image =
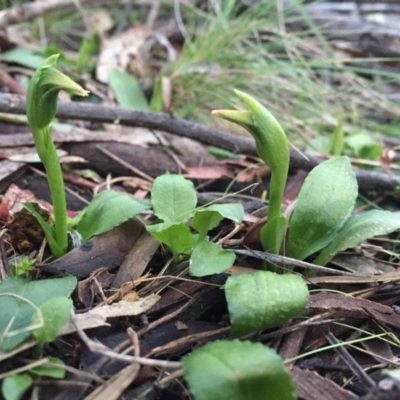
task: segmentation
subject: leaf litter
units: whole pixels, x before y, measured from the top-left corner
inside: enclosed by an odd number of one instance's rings
[[[115,398],[126,395],[135,398],[159,391],[160,399],[172,392],[176,398],[184,398],[188,392],[177,384],[181,376],[177,370],[175,380],[169,378],[165,370],[158,370],[159,365],[140,367],[132,357],[127,368],[122,355],[125,350],[130,357],[143,355],[155,360],[176,362],[201,343],[229,338],[226,302],[221,289],[226,284],[227,274],[222,274],[195,280],[187,275],[187,262],[176,263],[144,228],[152,214],[145,213],[136,219],[111,231],[88,241],[59,260],[49,261],[45,252],[39,253],[43,238],[40,233],[29,231],[26,223],[16,225],[15,231],[24,231],[38,242],[24,251],[31,257],[42,256],[37,265],[42,284],[51,280],[50,275],[71,275],[81,279],[73,298],[76,314],[58,334],[65,336],[46,349],[46,354],[63,358],[73,366],[81,362],[85,372],[109,380],[106,386],[96,384],[97,380],[75,372],[65,378],[73,389],[65,389],[56,385],[56,392],[70,398]],[[335,399],[374,398],[385,391],[378,383],[388,378],[379,375],[372,384],[360,371],[397,367],[399,320],[396,304],[399,300],[396,240],[396,235],[371,242],[375,247],[362,243],[349,254],[344,253],[327,265],[336,271],[336,276],[326,270],[315,276],[304,274],[304,280],[313,291],[302,316],[276,328],[250,335],[251,339],[274,347],[287,364],[298,395],[304,399],[330,398]],[[97,122],[88,116],[84,124],[90,129],[70,125],[70,133],[56,133],[57,142],[70,154],[84,156],[86,165],[102,175],[105,185],[130,192],[130,186],[122,187],[107,177],[132,176],[130,165],[154,178],[166,171],[183,174],[193,180],[199,195],[213,193],[224,202],[231,202],[231,192],[238,192],[245,209],[262,197],[269,171],[252,159],[223,161],[207,160],[176,147],[169,154],[168,141],[159,130],[146,140],[137,130],[128,135],[118,135],[95,131]],[[358,92],[358,84],[362,78],[354,67],[320,85],[325,96],[328,90],[333,105],[337,86],[344,88],[343,81],[354,91],[355,115],[347,118],[346,133],[351,135],[358,118],[364,118],[369,135],[378,131],[375,118],[395,120],[398,112],[387,97],[377,96],[377,84],[366,89],[375,106],[379,98],[381,116],[365,103],[365,93]],[[4,222],[17,221],[13,207],[21,204],[20,194],[10,200],[10,191],[17,189],[28,195],[26,181],[40,203],[49,196],[45,191],[37,190],[41,178],[22,168],[27,159],[13,165],[7,160],[0,161]],[[316,126],[281,111],[302,106],[291,102],[288,87],[283,86],[280,113],[294,132],[305,129],[307,141],[311,141],[318,131],[330,130],[336,123],[330,114],[322,115]],[[180,91],[186,104],[193,94],[185,88],[185,75],[198,77],[197,85],[205,84],[204,73],[215,77],[223,71],[205,63],[187,65],[180,81],[173,82],[173,103]],[[238,232],[226,221],[210,230],[212,238],[230,248],[241,247],[244,234],[252,229],[252,223],[244,222]],[[0,353],[0,361],[9,363],[0,367],[0,374],[18,368],[26,357],[31,357],[29,340],[13,353]],[[320,60],[326,56],[323,42],[298,37],[296,45],[302,56]],[[243,243],[250,247],[247,254],[242,254],[230,271],[241,274],[244,267],[259,268],[260,264],[251,254],[259,245],[256,237]],[[9,273],[7,261],[24,250],[21,239],[10,240],[3,233],[2,272]],[[177,102],[160,108],[200,120],[210,105],[201,99],[192,113]],[[346,46],[321,28],[337,57],[343,54],[354,56],[354,42],[348,40]],[[81,351],[77,339],[70,333],[90,328],[87,338],[80,333],[80,340],[88,346],[95,339],[116,352],[112,356],[101,347],[94,351]],[[124,63],[121,68],[134,75],[143,61],[134,58],[155,56],[139,50],[134,54],[125,48],[132,64]],[[20,137],[5,134],[4,146],[18,153],[18,146],[31,144],[30,135]],[[161,26],[163,51],[171,44],[178,55],[183,52],[181,40],[174,40]],[[372,207],[377,196],[383,196],[391,209],[396,195],[383,193],[376,187],[377,193],[369,193],[369,203]],[[155,74],[143,75],[135,76],[142,88],[155,87]],[[96,82],[83,78],[94,93],[100,93],[110,105],[113,101]],[[96,150],[99,140],[118,157],[117,161]],[[376,61],[376,70],[387,73],[388,63],[396,71],[396,64]],[[260,29],[260,37],[278,44],[271,31]],[[296,194],[303,178],[293,174],[290,179]],[[82,166],[81,158],[67,163],[71,173]],[[89,199],[92,193],[78,184],[73,190]],[[44,383],[42,398],[53,398],[54,390]],[[338,341],[351,351],[347,355],[337,352]],[[282,49],[290,55],[294,43],[284,42]],[[387,157],[381,160],[386,172],[396,173],[388,164]],[[139,187],[146,196],[151,190],[151,182]],[[85,203],[76,199],[74,210],[81,210]],[[95,362],[90,356],[108,353],[107,361],[98,356]],[[250,190],[245,189],[254,181],[263,185]],[[398,393],[395,380],[390,390],[395,398]],[[151,39],[158,31],[141,30]],[[164,67],[168,69],[173,57],[164,58]],[[284,270],[290,261],[283,259],[280,265]],[[350,257],[357,258],[356,267],[350,265]],[[287,190],[284,199],[297,197]],[[316,9],[305,9],[313,18]],[[113,37],[118,45],[124,45],[118,36]],[[13,83],[2,81],[12,91]],[[295,267],[295,273],[305,273],[300,267]],[[361,55],[368,54],[368,49],[361,48]],[[394,130],[393,125],[387,124],[385,130]],[[312,112],[305,106],[302,115]],[[12,78],[20,79],[9,68]],[[362,268],[369,261],[369,272]],[[151,50],[157,43],[158,39],[151,42]],[[120,148],[115,146],[116,141],[123,142]],[[111,359],[111,367],[102,368]],[[297,146],[302,142],[292,137]],[[7,9],[0,16],[2,22]],[[159,60],[152,66],[159,68]],[[127,327],[134,327],[134,335]]]

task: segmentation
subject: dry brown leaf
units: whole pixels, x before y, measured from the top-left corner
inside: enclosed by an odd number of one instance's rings
[[[128,386],[134,381],[138,374],[140,369],[140,365],[136,363],[132,363],[116,374],[107,381],[107,382],[100,386],[88,396],[84,400],[112,400],[119,399],[121,395]]]
[[[148,296],[132,302],[124,301],[122,300],[116,303],[109,305],[105,305],[95,308],[88,312],[90,314],[95,314],[101,316],[105,318],[110,318],[128,316],[132,316],[139,315],[149,310],[159,301],[161,297],[155,294],[152,294]]]

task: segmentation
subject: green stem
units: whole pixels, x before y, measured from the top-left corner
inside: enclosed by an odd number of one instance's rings
[[[283,195],[284,186],[282,186],[282,180],[275,175],[271,173],[271,178],[269,196],[268,216],[268,220],[261,231],[260,237],[264,250],[274,254],[279,254],[281,244],[286,223],[286,220],[281,213],[281,206]]]
[[[281,214],[281,206],[283,197],[283,193],[286,181],[277,176],[277,174],[271,171],[270,188],[269,195],[269,199],[268,216],[272,219],[278,218]]]
[[[61,165],[59,161],[57,151],[49,132],[46,142],[47,151],[46,155],[42,161],[46,170],[54,211],[55,231],[55,239],[63,253],[59,255],[54,256],[59,257],[67,252],[68,245],[67,222],[68,222],[67,215],[67,208],[66,203],[65,188],[62,173]]]
[[[46,60],[37,70],[34,74],[30,82],[27,95],[27,116],[37,151],[39,157],[44,165],[46,172],[54,209],[54,216],[55,228],[52,227],[43,220],[39,218],[39,222],[44,230],[53,255],[57,258],[62,256],[67,252],[68,246],[68,224],[65,191],[61,167],[58,157],[56,148],[52,140],[51,133],[51,123],[56,114],[57,106],[57,97],[60,90],[66,90],[76,95],[87,96],[89,93],[65,75],[53,68],[59,55],[53,55]]]
[[[281,213],[281,205],[287,178],[290,158],[288,142],[285,134],[282,128],[272,114],[267,110],[258,102],[250,96],[240,91],[235,91],[238,96],[248,107],[250,111],[214,110],[213,114],[233,122],[237,123],[247,129],[255,139],[257,152],[260,157],[271,170],[271,179],[269,195],[269,200],[268,221],[262,228],[260,234],[260,239],[264,250],[275,254],[279,254],[280,248],[285,230],[286,226],[286,219]]]

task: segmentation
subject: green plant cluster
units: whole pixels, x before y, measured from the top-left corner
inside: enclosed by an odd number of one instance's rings
[[[42,66],[38,68],[30,81],[27,98],[27,116],[38,155],[45,168],[54,208],[54,226],[43,218],[30,203],[25,203],[24,207],[35,216],[45,233],[53,256],[57,258],[63,256],[70,247],[68,239],[68,230],[76,230],[84,242],[94,236],[105,232],[124,222],[150,206],[149,204],[120,193],[112,191],[103,192],[96,196],[90,205],[73,221],[69,221],[67,214],[64,184],[61,167],[55,146],[51,136],[51,124],[55,116],[57,108],[57,98],[60,90],[66,90],[76,95],[85,96],[89,93],[70,79],[70,78],[53,68],[58,59],[58,55],[53,55],[46,60]]]
[[[159,241],[167,246],[175,257],[179,259],[190,256],[189,270],[192,275],[201,276],[218,273],[232,266],[236,256],[231,252],[226,250],[209,240],[208,232],[217,227],[224,218],[237,223],[241,223],[244,213],[242,204],[213,204],[197,208],[197,198],[195,189],[192,182],[178,175],[165,174],[159,177],[154,181],[151,196],[154,215],[164,221],[147,227],[147,230]],[[191,228],[197,232],[195,235],[187,224],[191,220]]]
[[[73,221],[68,220],[66,212],[64,186],[50,125],[56,112],[58,91],[63,89],[79,95],[86,95],[85,91],[70,79],[53,68],[58,56],[51,56],[36,72],[30,84],[27,103],[27,113],[38,154],[45,167],[55,210],[54,225],[43,220],[30,203],[24,205],[38,220],[44,231],[54,257],[60,257],[69,250],[68,231],[76,231],[84,242],[109,230],[151,207],[160,222],[147,226],[147,230],[161,243],[168,247],[176,261],[189,260],[189,273],[194,276],[204,276],[219,273],[232,266],[235,260],[235,254],[214,242],[209,235],[225,218],[237,224],[241,223],[244,212],[241,204],[213,204],[197,207],[196,192],[192,183],[178,175],[166,174],[155,179],[151,195],[151,204],[114,191],[105,191],[96,196],[87,208]],[[356,246],[368,237],[389,233],[400,228],[400,216],[386,211],[370,211],[360,215],[352,215],[358,192],[357,182],[348,158],[344,156],[331,159],[317,166],[309,175],[302,188],[293,213],[289,218],[282,213],[281,204],[289,167],[289,147],[285,133],[275,118],[259,103],[247,94],[237,91],[237,96],[248,106],[249,111],[215,111],[214,114],[244,126],[254,137],[259,156],[271,170],[268,220],[261,230],[260,239],[265,251],[284,254],[302,260],[320,251],[314,262],[323,265],[339,252],[347,248]],[[268,398],[295,400],[295,391],[289,375],[276,353],[264,345],[233,340],[213,343],[193,352],[183,360],[185,376],[196,399],[223,399],[244,400]],[[34,281],[18,276],[0,283],[0,309],[8,310],[0,316],[0,348],[8,352],[33,336],[37,342],[35,357],[40,358],[45,344],[54,340],[59,329],[67,322],[72,306],[70,296],[76,285],[76,278],[70,277],[54,280]],[[280,274],[267,270],[253,273],[229,276],[225,286],[225,292],[231,324],[231,337],[236,338],[262,330],[278,327],[301,312],[307,304],[309,290],[301,276],[289,273]],[[62,360],[51,360],[50,364],[35,367],[22,374],[8,376],[3,380],[2,391],[6,399],[19,398],[32,385],[32,375],[63,377]],[[32,263],[25,262],[21,275],[29,272]],[[211,367],[207,372],[202,366],[207,361]],[[221,362],[226,368],[221,371]]]
[[[289,221],[281,214],[282,198],[287,179],[289,163],[288,141],[281,127],[274,117],[256,100],[244,93],[236,91],[237,96],[248,106],[249,111],[216,110],[213,114],[241,125],[247,129],[255,139],[258,154],[271,171],[271,181],[269,195],[268,220],[261,230],[260,240],[265,251],[276,254],[281,253],[289,257],[302,260],[315,253],[322,251],[314,262],[319,265],[326,265],[337,253],[350,247],[355,247],[371,236],[387,234],[400,228],[400,215],[387,211],[369,211],[357,216],[351,216],[358,194],[358,184],[348,156],[341,156],[325,161],[311,171],[303,184],[294,209]],[[285,245],[281,247],[285,235]]]
[[[77,278],[70,276],[57,279],[50,279],[35,281],[20,277],[10,278],[0,283],[0,306],[2,310],[0,314],[0,351],[10,351],[16,348],[29,338],[36,339],[36,344],[33,354],[36,361],[26,367],[22,373],[5,375],[2,384],[2,394],[6,400],[20,399],[23,395],[32,385],[34,376],[40,376],[53,379],[62,379],[65,375],[64,362],[60,359],[52,357],[42,358],[43,349],[45,344],[53,342],[56,338],[59,330],[66,324],[69,319],[73,305],[70,296],[77,285]]]

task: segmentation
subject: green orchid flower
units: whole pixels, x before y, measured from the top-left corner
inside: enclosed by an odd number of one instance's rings
[[[68,77],[52,67],[56,64],[59,55],[53,55],[46,60],[43,65],[36,70],[30,82],[28,89],[26,111],[28,120],[31,130],[38,155],[45,168],[52,199],[54,210],[54,215],[55,229],[45,225],[45,221],[39,221],[46,234],[53,256],[57,258],[65,254],[68,247],[66,203],[65,191],[61,167],[55,146],[51,136],[51,123],[56,114],[57,106],[57,100],[60,90],[64,90],[76,95],[83,96],[87,96],[88,92]]]
[[[275,254],[279,253],[286,225],[286,219],[281,213],[281,205],[289,168],[289,161],[290,157],[288,140],[282,128],[273,115],[267,110],[257,101],[250,96],[240,91],[235,90],[236,95],[247,105],[250,111],[224,110],[214,110],[212,114],[227,120],[238,124],[245,128],[255,139],[257,152],[259,156],[263,161],[271,170],[271,178],[269,196],[268,220],[261,230],[260,237],[261,243],[265,251]]]

